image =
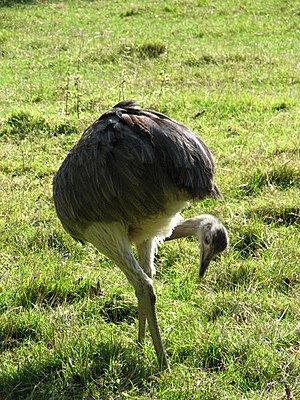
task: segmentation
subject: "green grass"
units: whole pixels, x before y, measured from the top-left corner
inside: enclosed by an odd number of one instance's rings
[[[299,63],[300,7],[297,1],[175,1],[27,1],[1,0],[0,6],[0,275],[0,399],[196,399],[211,400],[234,399],[296,400],[300,395],[300,245],[300,170]],[[156,258],[157,274],[155,285],[158,296],[159,319],[172,371],[159,373],[155,355],[149,336],[143,350],[136,345],[137,313],[135,294],[118,269],[107,259],[90,246],[84,247],[74,242],[63,230],[55,214],[51,190],[52,176],[85,127],[114,104],[125,98],[141,99],[143,106],[164,112],[192,127],[212,149],[216,160],[216,181],[224,196],[224,202],[206,201],[190,205],[184,212],[186,216],[206,212],[216,214],[229,229],[231,250],[212,263],[204,280],[198,282],[199,252],[194,239],[184,239],[162,245]]]

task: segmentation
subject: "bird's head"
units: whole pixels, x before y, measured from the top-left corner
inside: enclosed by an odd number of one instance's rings
[[[201,215],[201,222],[199,225],[196,236],[197,236],[199,241],[200,257],[200,261],[199,278],[203,277],[208,267],[211,260],[218,254],[224,251],[228,246],[229,242],[229,238],[226,229],[222,223],[215,217],[211,215]]]

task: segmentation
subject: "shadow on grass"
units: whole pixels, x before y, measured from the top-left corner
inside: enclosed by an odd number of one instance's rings
[[[268,207],[260,207],[251,209],[248,214],[251,218],[254,215],[258,216],[264,223],[268,224],[272,224],[276,226],[288,226],[293,225],[296,227],[300,227],[300,206],[286,206],[278,205],[280,206]]]
[[[236,229],[236,236],[232,244],[232,247],[234,250],[239,252],[239,256],[244,259],[254,257],[259,257],[264,250],[268,247],[268,245],[264,237],[263,229],[259,226],[255,226],[245,225],[246,226],[241,226]]]
[[[40,332],[38,322],[34,319],[30,320],[30,319],[25,320],[18,314],[12,316],[8,321],[4,321],[1,323],[0,334],[0,351],[11,350],[19,346],[23,343],[27,341],[33,341],[37,342],[40,338],[39,336]]]
[[[16,306],[21,307],[25,309],[49,307],[57,307],[66,303],[73,304],[87,297],[93,300],[96,296],[103,299],[98,301],[101,302],[100,314],[103,318],[105,322],[118,324],[125,321],[130,324],[134,322],[138,315],[136,305],[133,301],[129,300],[121,295],[115,294],[104,300],[102,291],[99,282],[94,286],[88,281],[82,280],[77,281],[70,285],[68,285],[66,281],[64,286],[62,282],[56,284],[55,282],[31,282],[19,297]]]
[[[125,321],[129,324],[133,324],[138,317],[138,311],[136,305],[122,297],[121,295],[115,294],[110,299],[106,300],[101,310],[101,315],[105,321],[117,324]]]
[[[39,298],[33,303],[28,303],[28,293],[26,296],[26,308],[24,305],[20,308],[25,312],[20,311],[12,314],[10,318],[4,319],[0,328],[0,351],[11,351],[21,346],[28,341],[38,343],[43,336],[44,321],[40,321],[39,316],[29,316],[27,311],[36,307],[40,309],[43,305],[46,309],[49,306],[44,295],[42,305]],[[115,294],[105,299],[97,299],[90,311],[91,317],[96,311],[102,318],[105,323],[119,324],[125,322],[129,325],[135,323],[138,313],[136,304],[129,299],[117,294]],[[102,290],[95,286],[90,285],[87,289],[89,298],[96,295],[96,292]],[[57,298],[57,293],[47,292],[50,302],[53,302],[53,297]],[[55,301],[56,306],[66,303],[66,298],[60,296],[60,301]],[[42,296],[40,292],[37,292],[36,296]],[[71,295],[76,296],[73,292]],[[85,315],[87,318],[87,311]]]
[[[146,367],[143,359],[133,353],[132,349],[126,348],[120,343],[102,343],[90,350],[90,354],[85,354],[85,358],[74,359],[70,354],[56,354],[52,352],[43,355],[44,359],[39,360],[35,358],[23,363],[17,370],[2,373],[0,380],[0,398],[8,400],[28,399],[39,400],[53,398],[70,398],[74,399],[93,398],[93,392],[99,398],[117,398],[123,391],[135,390],[140,393],[145,391],[147,387],[147,382],[153,373],[151,367]],[[76,349],[76,354],[80,353],[79,349]]]
[[[120,47],[120,54],[124,56],[136,56],[141,59],[151,59],[160,57],[163,54],[167,51],[167,48],[165,44],[161,42],[154,41],[152,42],[148,42],[141,44],[134,44],[124,45]]]
[[[21,4],[22,5],[33,4],[37,2],[34,0],[1,0],[0,3],[0,8],[3,7],[13,7],[13,6]]]
[[[77,134],[78,132],[74,122],[69,119],[59,122],[50,122],[42,115],[38,113],[34,114],[30,112],[21,110],[13,110],[4,123],[2,129],[0,129],[0,136],[8,137],[18,141],[27,138],[34,140],[38,137],[51,137],[55,136]]]
[[[246,182],[241,185],[243,195],[248,196],[257,195],[267,186],[276,186],[281,190],[285,190],[292,187],[299,187],[299,170],[295,166],[291,165],[284,164],[275,166],[271,169],[267,170],[263,170],[259,168],[252,173],[246,177]]]

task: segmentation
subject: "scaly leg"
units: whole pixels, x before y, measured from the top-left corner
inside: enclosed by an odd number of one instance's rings
[[[92,223],[85,231],[85,239],[96,247],[100,251],[112,259],[120,268],[126,276],[128,280],[134,288],[138,300],[140,313],[144,315],[148,322],[149,328],[153,343],[157,356],[160,368],[169,368],[167,359],[161,336],[157,318],[155,302],[156,298],[151,278],[145,273],[136,260],[132,251],[128,237],[126,228],[120,223]],[[142,321],[141,328],[141,339],[145,336],[143,330],[145,325]],[[152,246],[145,244],[145,255],[150,254],[147,249]],[[147,272],[152,275],[154,273],[149,270]],[[145,265],[152,265],[148,262],[145,262]]]
[[[156,244],[154,239],[148,239],[137,245],[139,264],[145,273],[152,279],[155,273],[154,262],[154,256]],[[138,340],[139,344],[142,344],[144,342],[146,331],[146,316],[142,305],[139,300],[138,307],[138,317],[139,321]]]

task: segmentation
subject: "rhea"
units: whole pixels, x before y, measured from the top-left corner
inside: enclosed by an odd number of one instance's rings
[[[194,235],[198,238],[201,256],[199,275],[203,276],[212,258],[227,247],[228,237],[225,227],[217,218],[211,215],[201,215],[183,220],[179,213],[190,200],[200,200],[206,197],[221,198],[221,194],[213,180],[214,170],[214,161],[208,146],[190,129],[181,123],[163,114],[154,111],[141,109],[136,101],[128,100],[117,104],[87,128],[77,143],[70,151],[53,179],[53,192],[56,211],[65,230],[75,239],[84,243],[90,242],[101,252],[112,260],[123,272],[133,287],[138,300],[138,341],[141,345],[145,338],[147,321],[160,368],[168,368],[168,362],[158,323],[156,309],[156,298],[152,279],[155,273],[154,262],[155,251],[159,242],[164,239],[170,240],[185,236]],[[138,257],[133,254],[132,243],[136,246]]]

